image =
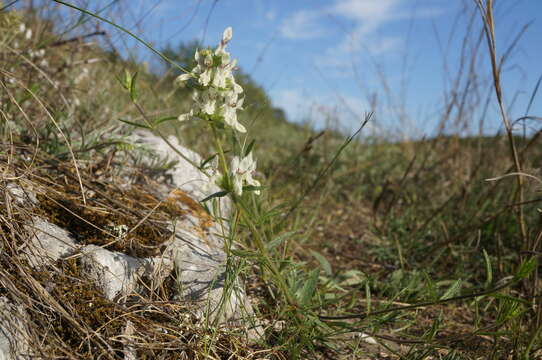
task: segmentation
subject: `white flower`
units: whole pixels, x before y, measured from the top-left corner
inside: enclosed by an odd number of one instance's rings
[[[201,93],[201,102],[200,106],[202,111],[207,115],[211,115],[215,114],[216,110],[216,105],[217,101],[215,96],[216,95],[212,94],[211,90],[209,90]]]
[[[243,189],[243,183],[254,186],[260,186],[260,182],[252,178],[253,174],[256,169],[256,163],[252,157],[252,153],[242,159],[236,156],[232,159],[231,166],[231,172],[233,180],[234,191],[238,196],[242,195]],[[253,192],[257,195],[260,195],[260,190],[256,190]]]
[[[187,74],[182,74],[177,77],[174,82],[175,85],[179,87],[184,87],[186,81],[187,81],[193,76],[189,73],[185,73]]]
[[[228,71],[223,68],[219,68],[215,71],[213,80],[212,85],[218,88],[226,88],[227,83]]]
[[[224,118],[224,122],[234,129],[242,133],[246,133],[246,128],[238,122],[237,117],[237,110],[241,110],[244,98],[237,100],[237,93],[231,93],[226,96],[225,103],[222,105],[221,112]]]
[[[182,122],[185,121],[192,119],[193,117],[191,113],[187,113],[179,115],[177,119]]]
[[[226,47],[228,42],[232,39],[233,33],[232,29],[233,28],[229,27],[224,30],[222,39],[220,43],[217,47],[215,51],[215,55],[220,56],[222,56],[224,61],[224,56],[226,56],[227,61],[226,59],[225,63],[229,63],[229,54],[225,50]]]
[[[233,33],[232,27],[228,27],[224,30],[223,35],[222,42],[226,43],[230,41],[232,39]]]
[[[211,68],[208,68],[199,75],[199,83],[203,86],[208,86],[211,80],[212,76],[212,72]]]

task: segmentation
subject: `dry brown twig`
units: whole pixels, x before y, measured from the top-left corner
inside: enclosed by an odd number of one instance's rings
[[[513,134],[513,130],[506,111],[503,96],[500,77],[502,59],[498,63],[497,56],[493,10],[493,0],[487,0],[485,6],[482,0],[475,0],[481,14],[489,52],[492,69],[493,83],[501,116],[507,135],[510,148],[510,152],[514,165],[516,173],[522,173],[522,168]],[[523,210],[523,206],[518,206],[516,209],[525,251],[529,250],[530,246],[527,234]],[[518,203],[523,203],[524,199],[523,176],[516,176],[517,186],[515,196]]]

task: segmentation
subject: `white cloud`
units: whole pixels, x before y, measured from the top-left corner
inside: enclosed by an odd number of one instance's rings
[[[283,37],[290,39],[307,39],[318,38],[324,36],[326,32],[320,22],[320,18],[322,15],[320,11],[302,10],[295,13],[284,20],[280,28],[280,32]]]
[[[362,1],[358,0],[337,0],[327,11],[330,13],[334,14],[355,20],[368,21],[376,23],[380,23],[390,17],[394,9],[401,0],[366,0]]]
[[[295,122],[300,122],[309,120],[311,125],[317,129],[328,128],[337,128],[350,132],[355,130],[363,120],[366,113],[370,108],[366,101],[358,97],[352,96],[345,96],[337,94],[327,94],[323,93],[315,94],[310,94],[305,90],[298,88],[289,88],[275,91],[273,95],[273,99],[274,105],[284,109],[289,119]],[[374,129],[372,124],[368,126]]]
[[[399,53],[404,45],[404,38],[398,35],[389,35],[379,32],[386,24],[403,19],[440,16],[443,12],[441,8],[429,7],[409,8],[405,6],[413,4],[405,0],[335,0],[329,7],[320,9],[321,16],[332,16],[349,21],[352,25],[350,30],[334,45],[324,49],[322,53],[314,57],[315,65],[324,68],[333,78],[342,77],[352,66],[353,62],[359,62],[358,57],[364,54],[376,56],[392,53]]]
[[[270,11],[265,12],[264,17],[265,15],[266,20],[271,21],[273,21],[276,17],[276,12],[273,10],[268,10]]]
[[[336,46],[328,49],[326,56],[333,54],[341,59],[350,54],[359,52],[363,50],[368,51],[373,55],[377,55],[396,50],[403,44],[402,38],[389,36],[380,36],[376,41],[373,35],[386,23],[412,17],[433,17],[443,14],[442,9],[436,8],[416,8],[415,11],[402,9],[409,2],[406,0],[336,0],[329,6],[316,9],[298,11],[285,20],[282,25],[281,33],[285,38],[294,39],[310,39],[324,36],[327,32],[323,18],[330,15],[349,20],[354,24],[352,28]],[[323,62],[323,57],[319,58]]]

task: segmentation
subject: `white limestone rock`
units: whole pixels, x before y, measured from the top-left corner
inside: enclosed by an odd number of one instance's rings
[[[141,145],[154,153],[157,158],[163,161],[172,161],[176,164],[166,171],[165,176],[162,180],[168,180],[172,182],[170,188],[177,188],[184,191],[197,201],[200,201],[209,196],[222,190],[216,184],[209,182],[209,177],[197,168],[171,148],[161,137],[154,135],[148,131],[135,131],[129,138],[134,144]],[[166,139],[185,157],[195,164],[200,165],[203,160],[199,154],[181,145],[175,136],[170,136]],[[222,210],[222,216],[227,217],[230,215],[231,203],[229,198],[223,196],[220,200]],[[152,165],[153,159],[149,157],[143,160],[148,165]],[[166,193],[166,188],[161,190]]]
[[[55,263],[58,259],[66,257],[75,253],[79,247],[72,234],[60,227],[40,217],[35,216],[30,223],[25,226],[27,230],[31,235],[30,239],[23,249],[23,257],[26,258],[31,266],[38,268]]]
[[[37,205],[38,201],[35,193],[29,189],[23,188],[20,184],[14,183],[8,183],[6,187],[7,195],[18,205],[32,205],[30,206]]]
[[[208,227],[202,226],[202,214],[194,210],[192,205],[192,210],[185,216],[179,219],[172,230],[176,235],[169,243],[163,256],[174,262],[179,289],[177,299],[188,299],[198,301],[202,304],[202,315],[207,314],[214,320],[221,322],[253,316],[253,311],[239,279],[232,281],[231,290],[223,300],[226,276],[226,255],[224,249],[224,239],[228,234],[228,223],[218,224],[213,220]],[[177,153],[160,137],[144,131],[135,131],[130,138],[134,144],[144,145],[155,153],[158,158],[176,162],[166,173],[170,181],[170,185],[163,181],[159,190],[160,196],[164,199],[170,197],[176,188],[186,192],[193,200],[200,200],[221,190],[217,185],[209,182],[208,177]],[[203,160],[198,154],[182,146],[175,137],[171,136],[167,139],[182,154],[196,164],[200,164]],[[224,197],[220,200],[221,214],[222,218],[229,218],[231,211],[231,201],[228,197]],[[178,205],[182,208],[186,205],[179,201]]]
[[[30,350],[28,339],[30,338],[26,326],[28,322],[28,316],[23,307],[14,305],[5,297],[0,297],[0,360],[24,360],[33,358],[29,352]]]
[[[158,285],[170,274],[172,267],[171,263],[165,258],[140,258],[134,257],[118,252],[112,251],[93,245],[88,245],[81,249],[81,260],[82,270],[93,281],[109,300],[122,302],[125,298],[138,292],[138,286],[143,279],[148,279]]]

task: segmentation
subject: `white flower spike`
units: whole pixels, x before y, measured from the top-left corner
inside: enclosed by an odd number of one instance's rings
[[[222,121],[234,130],[242,133],[246,133],[246,128],[237,120],[237,111],[242,109],[243,99],[239,99],[239,96],[243,91],[242,87],[236,82],[232,72],[237,64],[236,60],[231,60],[230,55],[226,50],[227,43],[232,39],[233,33],[232,28],[228,26],[223,33],[222,39],[213,53],[210,49],[197,50],[195,54],[195,59],[197,64],[190,73],[180,75],[175,80],[175,84],[180,87],[184,86],[191,77],[200,85],[199,89],[194,91],[193,99],[195,103],[194,107],[188,114],[184,114],[178,117],[181,121],[200,118],[215,121]]]
[[[234,190],[235,194],[241,196],[243,191],[243,184],[246,183],[249,185],[256,186],[256,187],[260,186],[260,182],[256,180],[252,177],[256,169],[256,163],[252,157],[252,153],[251,153],[242,159],[236,156],[232,159],[231,166],[231,171],[233,182]],[[253,192],[257,195],[260,195],[260,190],[256,190]]]

